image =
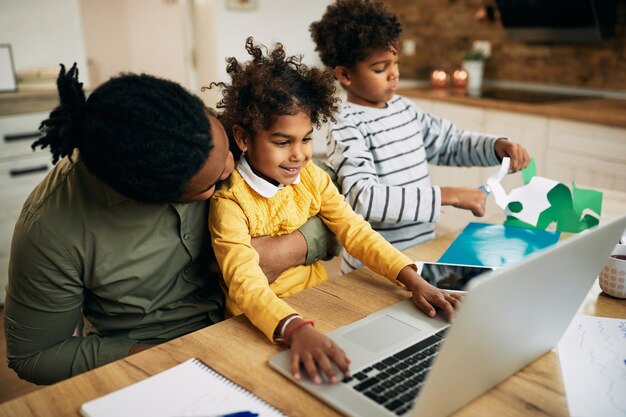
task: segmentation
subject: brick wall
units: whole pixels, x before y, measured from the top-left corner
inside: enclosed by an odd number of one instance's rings
[[[530,44],[508,39],[501,22],[481,22],[474,17],[477,10],[487,4],[494,4],[490,0],[382,0],[399,15],[403,28],[401,39],[413,39],[416,43],[416,53],[412,56],[401,56],[401,77],[406,78],[428,79],[432,68],[439,67],[450,71],[459,66],[463,51],[471,47],[474,40],[489,40],[492,44],[492,56],[485,62],[485,79],[552,84],[561,86],[595,88],[622,91],[626,91],[626,1],[620,0],[615,35],[606,41],[581,44],[570,43]]]

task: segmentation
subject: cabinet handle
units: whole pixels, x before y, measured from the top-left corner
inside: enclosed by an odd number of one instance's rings
[[[40,166],[26,167],[28,168],[18,169],[11,169],[9,172],[10,177],[15,177],[28,174],[40,172],[44,172],[48,170],[48,166],[46,165],[38,165]]]
[[[35,139],[39,138],[42,134],[38,131],[34,132],[21,133],[13,134],[8,134],[4,135],[4,141],[7,142],[13,142],[22,140]]]

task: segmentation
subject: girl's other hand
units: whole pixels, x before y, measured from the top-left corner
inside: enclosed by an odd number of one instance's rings
[[[301,380],[301,364],[314,384],[321,384],[323,380],[318,371],[318,367],[325,375],[330,383],[335,384],[339,382],[345,376],[349,376],[349,360],[342,349],[333,341],[329,338],[316,330],[313,326],[307,325],[298,329],[292,334],[290,339],[291,357],[291,371],[294,378]],[[344,374],[340,376],[338,376],[333,364]]]
[[[432,285],[426,281],[409,266],[404,267],[398,276],[398,281],[402,282],[412,293],[412,297],[417,307],[430,317],[434,317],[436,313],[436,308],[440,309],[446,319],[451,322],[454,321],[454,311],[460,307],[462,298],[462,294],[452,294],[447,292]]]

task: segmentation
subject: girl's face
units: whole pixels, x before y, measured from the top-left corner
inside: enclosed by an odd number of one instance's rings
[[[309,116],[302,111],[294,115],[281,115],[272,126],[267,130],[259,132],[252,138],[243,128],[236,126],[232,129],[239,148],[245,153],[248,163],[256,174],[275,185],[281,184],[286,185],[293,183],[304,166],[309,162],[313,154],[312,137],[312,123]]]
[[[350,102],[370,107],[384,108],[386,104],[394,95],[398,85],[399,74],[398,61],[398,56],[395,49],[391,50],[386,49],[376,51],[370,54],[365,60],[358,63],[354,70],[344,69],[343,72],[344,77],[339,77],[340,81],[346,90]]]

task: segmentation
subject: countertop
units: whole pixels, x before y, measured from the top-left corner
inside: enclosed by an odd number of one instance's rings
[[[529,103],[469,96],[457,94],[447,90],[433,90],[429,88],[417,87],[404,87],[397,90],[398,94],[409,97],[428,99],[498,110],[525,113],[591,123],[595,123],[607,126],[626,128],[626,100],[604,98],[586,97],[554,102],[538,103]]]
[[[34,90],[36,91],[12,92],[6,92],[0,93],[0,116],[13,115],[45,111],[50,112],[59,104],[58,93],[56,90]]]
[[[588,97],[563,101],[542,103],[529,103],[469,96],[456,94],[450,91],[433,90],[429,88],[419,87],[403,87],[398,89],[397,93],[409,97],[428,99],[492,109],[539,115],[617,127],[626,128],[626,100],[603,98]],[[58,93],[54,90],[43,90],[22,92],[0,93],[0,116],[19,114],[42,111],[50,111],[58,105]]]

